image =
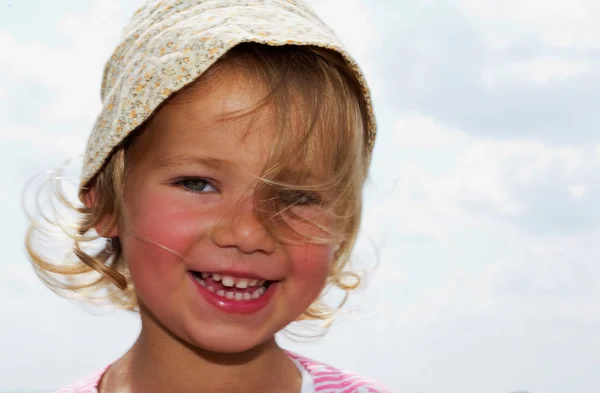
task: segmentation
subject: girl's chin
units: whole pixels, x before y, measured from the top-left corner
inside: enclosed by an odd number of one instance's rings
[[[258,340],[252,341],[241,337],[237,339],[230,337],[216,337],[212,340],[196,340],[192,342],[187,342],[193,347],[198,348],[201,352],[205,352],[217,355],[233,355],[246,354],[261,350],[273,346],[277,346],[274,337],[263,341]]]

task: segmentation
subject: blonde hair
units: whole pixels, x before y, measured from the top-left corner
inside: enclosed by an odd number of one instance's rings
[[[347,269],[360,224],[362,205],[362,192],[370,160],[367,139],[368,110],[359,83],[340,55],[326,49],[293,45],[274,47],[252,43],[244,43],[233,48],[197,80],[167,100],[166,104],[173,104],[198,94],[200,88],[224,75],[221,71],[227,68],[249,73],[265,82],[269,93],[253,110],[270,103],[275,107],[278,131],[255,193],[255,210],[268,229],[281,239],[296,236],[283,218],[294,215],[280,196],[298,189],[314,192],[324,197],[324,204],[337,223],[335,232],[327,228],[330,237],[305,241],[337,243],[326,288],[334,287],[342,290],[346,296],[335,306],[327,305],[320,296],[297,320],[321,321],[324,327],[329,326],[351,292],[360,286],[361,275]],[[61,185],[61,172],[55,172],[53,196],[79,217],[78,222],[70,227],[42,215],[44,220],[61,229],[74,243],[72,251],[65,260],[55,261],[39,252],[36,241],[48,234],[40,219],[32,218],[26,237],[26,250],[37,274],[50,289],[62,296],[78,298],[92,304],[108,304],[132,311],[138,310],[135,292],[126,263],[123,259],[118,237],[106,240],[107,247],[92,252],[85,246],[103,239],[101,235],[109,233],[123,212],[122,195],[128,166],[127,153],[151,118],[115,149],[103,167],[93,179],[78,189],[81,204],[69,202]],[[318,181],[308,182],[308,177],[316,168],[322,168]],[[103,222],[105,227],[97,236],[93,229]],[[300,134],[287,132],[292,127],[305,129]],[[85,205],[93,189],[93,203]]]

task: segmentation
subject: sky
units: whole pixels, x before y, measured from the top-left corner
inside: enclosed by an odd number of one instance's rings
[[[354,259],[365,267],[379,263],[366,288],[352,299],[352,313],[344,314],[320,342],[305,344],[281,340],[283,346],[317,359],[382,381],[395,391],[407,393],[555,393],[600,391],[597,367],[600,362],[600,209],[600,137],[596,135],[600,114],[595,108],[600,99],[600,3],[592,0],[317,0],[310,2],[325,21],[330,24],[361,65],[372,89],[379,128],[365,199],[364,221]],[[81,154],[99,107],[101,71],[131,13],[142,3],[138,0],[0,0],[0,235],[3,254],[0,264],[0,392],[29,391],[49,392],[107,364],[125,352],[140,329],[135,315],[86,308],[57,297],[37,280],[24,253],[23,240],[27,222],[20,203],[23,185],[33,176],[54,168],[67,158]]]

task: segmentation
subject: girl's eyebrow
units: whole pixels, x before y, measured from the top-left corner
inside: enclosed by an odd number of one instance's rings
[[[155,165],[160,168],[176,166],[197,165],[201,165],[213,169],[217,170],[222,169],[225,167],[231,166],[231,162],[217,158],[210,157],[192,156],[173,156],[161,160]]]

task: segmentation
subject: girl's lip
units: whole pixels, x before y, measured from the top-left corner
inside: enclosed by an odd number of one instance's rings
[[[232,314],[252,314],[264,308],[269,304],[278,285],[278,282],[271,282],[264,294],[256,299],[246,300],[239,301],[220,296],[215,293],[209,291],[196,280],[192,272],[188,274],[192,283],[199,293],[205,300],[216,308],[224,312]]]

